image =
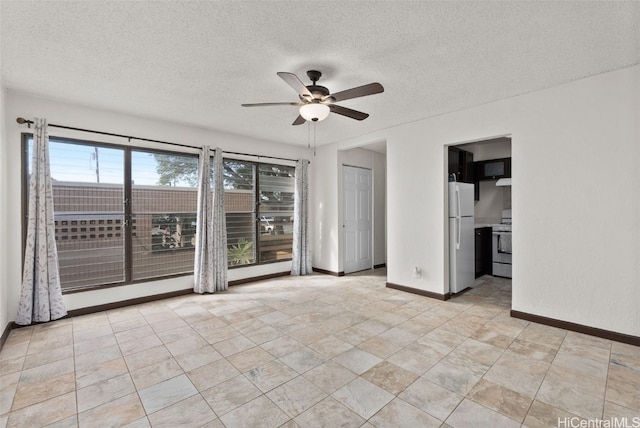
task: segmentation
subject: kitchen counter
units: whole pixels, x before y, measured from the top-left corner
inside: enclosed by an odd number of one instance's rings
[[[474,226],[475,229],[490,227],[499,226],[499,224],[495,223],[475,223]]]

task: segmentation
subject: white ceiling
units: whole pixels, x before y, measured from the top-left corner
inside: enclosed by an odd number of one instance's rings
[[[384,85],[385,93],[339,103],[371,114],[362,123],[335,114],[317,125],[318,146],[394,126],[640,63],[640,2],[485,2],[367,1],[363,2],[293,1],[43,1],[0,1],[2,80],[6,87],[50,98],[287,143],[307,145],[307,126],[290,126],[297,115],[295,106],[243,108],[240,103],[296,101],[298,95],[275,74],[279,71],[295,72],[307,85],[306,70],[317,69],[325,73],[320,83],[334,92],[377,81]]]

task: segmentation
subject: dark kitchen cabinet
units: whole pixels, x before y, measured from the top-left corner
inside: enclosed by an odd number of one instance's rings
[[[473,153],[454,147],[449,147],[448,152],[448,174],[455,174],[457,182],[475,183],[475,169],[473,159]]]
[[[511,177],[511,158],[502,158],[500,159],[494,159],[475,162],[475,177],[476,181],[490,180],[494,180],[502,178],[507,178]]]
[[[483,275],[492,275],[492,227],[475,228],[475,277],[477,278]]]

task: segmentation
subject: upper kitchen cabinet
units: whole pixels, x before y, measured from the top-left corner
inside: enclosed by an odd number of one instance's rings
[[[461,182],[473,183],[475,180],[475,172],[473,158],[473,153],[454,147],[449,147],[448,152],[448,171],[450,175],[455,173],[456,181]]]
[[[507,178],[511,177],[511,158],[503,158],[499,159],[494,159],[476,162],[475,165],[475,175],[476,181],[490,180],[494,180],[502,178]]]

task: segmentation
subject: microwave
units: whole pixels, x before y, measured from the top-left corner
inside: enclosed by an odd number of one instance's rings
[[[511,158],[502,158],[500,159],[496,159],[480,161],[476,162],[475,165],[476,180],[480,181],[485,180],[496,180],[502,178],[507,178],[511,177]]]

